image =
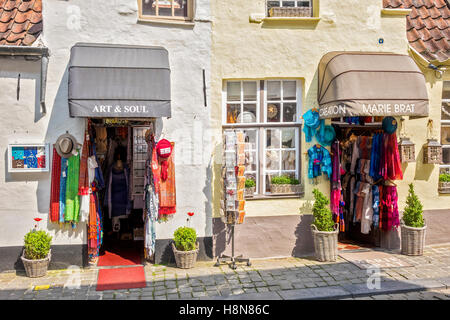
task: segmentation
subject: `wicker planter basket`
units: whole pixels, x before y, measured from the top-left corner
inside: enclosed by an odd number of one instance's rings
[[[302,192],[302,185],[300,184],[296,185],[288,184],[271,184],[270,187],[271,193],[278,194],[292,193],[296,193],[297,194]]]
[[[197,242],[196,246],[196,250],[188,251],[178,251],[176,248],[174,243],[172,241],[172,245],[173,253],[174,253],[177,267],[180,268],[186,269],[193,268],[197,259],[197,257],[199,249],[199,245]]]
[[[438,191],[441,193],[450,193],[450,182],[439,182],[439,186]]]
[[[25,258],[25,249],[23,252],[21,259],[24,265],[26,272],[27,276],[33,278],[42,277],[46,275],[47,273],[49,263],[51,259],[51,248],[48,255],[45,259],[34,260],[30,260]]]
[[[426,231],[427,225],[421,228],[417,228],[406,226],[402,220],[401,225],[401,253],[405,255],[418,256],[423,254],[423,249],[425,241]]]
[[[314,243],[315,253],[316,259],[320,261],[336,261],[338,253],[338,234],[339,232],[337,223],[334,228],[335,230],[330,232],[318,231],[316,225],[311,225]]]
[[[272,17],[311,17],[312,15],[312,8],[310,7],[272,7],[269,11],[269,16]]]
[[[251,187],[249,188],[245,188],[244,191],[244,195],[246,198],[251,197],[253,197],[256,190],[256,187]]]

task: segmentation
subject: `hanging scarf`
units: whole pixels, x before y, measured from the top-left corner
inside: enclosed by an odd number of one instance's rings
[[[55,147],[53,150],[52,167],[51,182],[51,186],[50,209],[50,222],[59,222],[59,212],[60,207],[59,203],[60,193],[61,169],[61,158],[57,152]]]
[[[78,194],[80,161],[80,157],[79,153],[75,156],[71,156],[68,161],[68,169],[66,191],[66,208],[65,221],[68,222],[78,223],[79,219],[80,199]]]
[[[59,220],[60,224],[65,222],[66,208],[66,186],[67,182],[68,166],[68,159],[66,158],[61,158],[61,168],[60,187],[59,208]]]
[[[86,128],[85,132],[85,136],[83,145],[81,153],[80,165],[79,174],[79,181],[78,194],[82,196],[85,195],[89,195],[89,189],[88,172],[88,168],[89,146],[89,138],[88,131]]]
[[[159,212],[159,216],[168,215],[176,213],[176,195],[175,176],[174,153],[174,142],[171,142],[172,148],[172,152],[169,158],[166,159],[167,163],[167,179],[164,181],[160,180],[159,201],[160,207]]]
[[[383,186],[382,203],[382,208],[381,206],[382,218],[381,216],[382,229],[385,231],[389,231],[393,229],[398,227],[400,223],[399,220],[399,215],[397,201],[398,203],[398,197],[397,190],[395,186]]]
[[[395,132],[392,134],[384,134],[384,144],[383,142],[384,149],[382,161],[383,173],[383,178],[386,180],[403,180],[403,175],[401,167],[401,162],[399,153],[398,149],[397,138]]]

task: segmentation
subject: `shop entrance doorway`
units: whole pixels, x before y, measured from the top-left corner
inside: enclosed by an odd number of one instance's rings
[[[99,253],[97,266],[107,266],[138,265],[143,264],[144,254],[144,222],[143,218],[144,202],[145,170],[145,163],[147,158],[147,145],[145,141],[145,133],[153,128],[152,122],[148,122],[125,120],[91,119],[95,134],[95,148],[99,166],[103,175],[104,185],[99,192],[99,198],[102,211],[101,220],[102,224],[103,238]]]

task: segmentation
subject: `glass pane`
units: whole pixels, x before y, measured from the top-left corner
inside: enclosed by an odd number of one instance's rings
[[[245,81],[243,82],[244,96],[244,101],[256,101],[257,99],[257,83],[254,81]]]
[[[257,148],[257,130],[244,130],[245,135],[246,135],[245,139],[246,145],[245,149],[248,150],[256,150]]]
[[[443,91],[442,98],[445,99],[450,99],[450,81],[444,81],[443,86]]]
[[[441,116],[441,120],[450,120],[450,103],[443,103],[442,106]]]
[[[283,122],[295,122],[296,120],[296,103],[284,103],[283,108]]]
[[[246,159],[246,166],[245,170],[248,171],[252,171],[256,172],[257,170],[257,164],[256,151],[252,151],[254,152],[247,152],[245,153]]]
[[[156,15],[156,0],[143,0],[142,3],[143,1],[142,5],[143,15]]]
[[[278,0],[274,1],[267,1],[267,6],[270,11],[270,8],[275,7],[280,7],[280,1]]]
[[[245,175],[247,180],[246,183],[248,185],[249,185],[247,181],[251,181],[250,180],[254,182],[253,185],[254,183],[255,192],[257,192],[256,187],[257,182],[257,178],[256,173],[246,173]]]
[[[266,151],[266,169],[269,170],[279,170],[280,158],[279,160],[280,152],[278,151]]]
[[[298,7],[310,7],[310,2],[309,0],[307,1],[298,1],[297,4]]]
[[[271,101],[273,100],[277,100],[275,101],[281,100],[281,81],[268,81],[267,84],[267,100]]]
[[[256,104],[244,104],[243,108],[243,110],[244,108],[242,117],[239,122],[244,123],[252,123],[256,122]]]
[[[295,129],[282,129],[282,147],[285,148],[295,148]]]
[[[295,1],[283,1],[282,4],[283,7],[295,7]]]
[[[158,5],[159,11],[158,15],[161,16],[172,16],[172,5],[171,0],[158,0]]]
[[[282,151],[282,170],[295,170],[296,168],[296,152],[294,151]]]
[[[283,81],[283,99],[286,100],[296,100],[296,81]]]
[[[280,147],[280,130],[278,129],[267,129],[266,138],[267,139],[266,144],[266,148],[269,149],[279,149]]]
[[[450,148],[443,148],[443,164],[450,165]]]
[[[241,105],[239,104],[228,104],[227,107],[227,123],[238,123],[239,119],[240,121]]]
[[[228,82],[227,85],[227,101],[240,101],[241,99],[241,83],[239,82]]]
[[[446,127],[442,126],[441,129],[441,144],[446,145],[450,145],[450,126]]]
[[[267,113],[266,111],[267,117],[267,121],[270,122],[280,122],[281,107],[280,103],[269,103],[267,106]]]
[[[182,16],[187,17],[188,15],[188,13],[187,8],[188,10],[187,0],[174,0],[174,9],[175,16]]]

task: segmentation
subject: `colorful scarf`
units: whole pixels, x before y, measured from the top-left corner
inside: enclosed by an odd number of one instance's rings
[[[80,157],[79,153],[75,156],[71,156],[68,161],[68,169],[66,191],[66,207],[65,222],[71,222],[76,223],[79,219],[80,199],[78,194],[80,161]]]
[[[159,216],[170,215],[176,213],[176,195],[175,176],[174,153],[174,142],[171,142],[172,146],[172,152],[169,158],[166,159],[168,165],[167,172],[167,179],[164,181],[160,180],[159,191],[159,201],[160,207],[159,212]]]
[[[88,130],[85,131],[85,136],[83,145],[81,153],[80,165],[79,174],[79,179],[78,194],[82,196],[85,195],[89,195],[89,190],[88,167],[89,147]]]
[[[381,164],[382,171],[382,175],[385,180],[402,180],[403,176],[401,166],[401,162],[399,153],[398,149],[397,138],[395,133],[391,134],[384,134],[383,148],[382,165]]]
[[[60,187],[59,208],[59,220],[60,224],[65,222],[66,208],[66,186],[67,182],[68,166],[68,159],[66,158],[61,158],[61,168]]]
[[[399,220],[399,214],[397,202],[398,202],[398,197],[397,190],[395,186],[383,186],[382,198],[381,213],[380,221],[382,230],[387,231],[391,230],[398,227],[400,223]]]
[[[59,202],[60,196],[60,192],[61,170],[61,158],[57,152],[55,147],[53,150],[52,166],[51,183],[50,211],[50,222],[59,222],[59,216],[60,206]]]

